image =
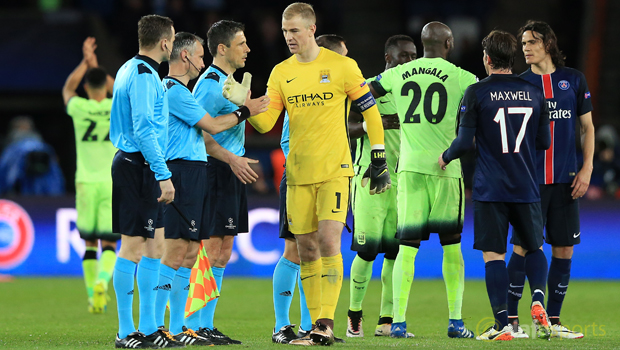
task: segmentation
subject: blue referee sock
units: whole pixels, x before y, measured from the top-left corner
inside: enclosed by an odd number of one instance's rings
[[[547,310],[549,318],[559,318],[562,306],[570,279],[571,259],[563,259],[552,257],[548,275],[548,290],[549,294],[547,306]]]
[[[147,335],[149,335],[157,331],[157,326],[155,318],[155,303],[159,278],[160,259],[154,259],[143,256],[138,266],[136,279],[138,287],[140,300],[139,303],[140,316],[139,323],[139,331]]]
[[[301,315],[300,328],[306,331],[311,331],[313,323],[311,317],[310,312],[307,305],[304,291],[300,276],[300,273],[297,278],[298,280],[299,291],[300,301],[300,311]]]
[[[529,252],[526,254],[525,265],[526,275],[529,282],[532,295],[532,302],[539,301],[544,308],[545,302],[544,304],[548,268],[546,256],[545,256],[543,250],[537,249],[533,252]]]
[[[203,309],[201,313],[201,320],[200,324],[204,327],[212,330],[214,327],[214,315],[217,304],[219,297],[207,303],[207,304]],[[225,267],[212,267],[213,275],[217,285],[219,291],[222,292],[221,288]]]
[[[113,285],[116,296],[119,324],[119,338],[123,339],[136,330],[133,320],[133,312],[132,314],[134,287],[134,278],[137,264],[129,260],[119,257],[118,257],[115,264],[113,276]]]
[[[495,330],[501,330],[508,324],[507,305],[508,274],[505,262],[502,260],[497,260],[493,261],[490,261],[485,264],[485,278],[487,291],[495,319]]]
[[[289,314],[292,298],[300,269],[300,266],[290,261],[283,256],[282,256],[275,267],[273,275],[273,299],[275,315],[275,331],[277,332],[283,327],[291,324]]]
[[[175,269],[164,264],[160,264],[158,285],[156,286],[157,291],[155,305],[155,321],[157,327],[165,326],[165,317],[166,307],[169,299],[173,281],[177,272]]]
[[[509,261],[507,268],[509,277],[508,298],[507,302],[508,310],[508,317],[518,317],[518,306],[523,292],[526,275],[525,270],[525,257],[519,255],[513,252]]]
[[[201,328],[201,318],[204,307],[203,307],[189,316],[189,317],[185,318],[185,326],[190,329],[197,331]]]
[[[191,268],[180,267],[177,271],[172,284],[172,288],[170,296],[170,332],[175,335],[181,333],[184,325],[184,321],[185,307],[187,300],[189,289],[189,285],[191,273]]]

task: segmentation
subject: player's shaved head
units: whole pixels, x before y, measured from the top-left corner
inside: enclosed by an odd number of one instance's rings
[[[446,25],[440,22],[430,22],[423,27],[421,35],[421,39],[424,47],[440,46],[445,44],[447,40],[450,40],[453,36],[450,28]]]

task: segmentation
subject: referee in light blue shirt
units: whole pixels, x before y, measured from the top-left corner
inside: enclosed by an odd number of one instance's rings
[[[174,191],[169,170],[164,161],[164,153],[167,141],[168,117],[167,99],[158,74],[159,63],[169,60],[169,52],[174,40],[173,22],[169,18],[156,15],[143,16],[138,25],[139,53],[120,68],[116,75],[110,121],[110,140],[119,150],[113,160],[112,169],[113,190],[112,197],[113,232],[121,233],[121,246],[114,269],[113,282],[117,300],[119,328],[115,343],[116,348],[150,348],[168,341],[168,335],[156,327],[154,307],[161,252],[156,250],[153,238],[163,239],[163,208],[158,202],[170,203],[174,197]],[[137,271],[136,277],[140,299],[139,333],[133,323],[132,308],[136,267]],[[95,287],[95,293],[106,293],[105,289]]]
[[[245,183],[238,179],[229,165],[217,159],[211,149],[207,149],[208,154],[207,177],[207,192],[208,198],[207,211],[211,216],[210,222],[209,239],[205,243],[216,283],[220,289],[226,265],[231,256],[234,237],[239,233],[248,232],[247,192]],[[226,20],[214,23],[207,33],[208,46],[213,62],[198,80],[193,92],[198,102],[213,117],[233,111],[238,107],[222,96],[222,88],[228,75],[245,66],[245,60],[250,50],[246,41],[243,24]],[[242,123],[224,132],[213,135],[213,140],[239,158],[245,154],[245,123]],[[209,330],[214,337],[225,340],[227,344],[239,344],[239,341],[231,339],[215,329],[213,322],[217,299],[208,303],[206,307],[188,321],[191,325]],[[246,158],[242,158],[246,163],[250,161]]]

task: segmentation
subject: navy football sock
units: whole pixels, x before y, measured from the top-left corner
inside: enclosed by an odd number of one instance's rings
[[[536,251],[527,253],[525,265],[526,273],[530,286],[532,297],[532,303],[538,301],[544,306],[544,301],[546,286],[548,268],[546,256],[542,250],[538,249]]]
[[[548,278],[548,288],[549,292],[547,310],[549,317],[559,318],[562,305],[567,289],[569,282],[571,265],[572,259],[563,259],[552,257]]]
[[[504,328],[508,323],[507,308],[508,274],[505,262],[501,260],[497,260],[493,261],[490,261],[485,264],[485,276],[487,291],[495,319],[495,329],[500,330]]]
[[[518,317],[518,306],[523,292],[526,275],[525,270],[525,258],[513,252],[510,259],[507,267],[507,271],[509,276],[508,299],[508,317]]]

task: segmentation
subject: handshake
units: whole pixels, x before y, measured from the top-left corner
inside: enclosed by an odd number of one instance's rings
[[[224,97],[239,107],[244,106],[248,108],[251,116],[267,111],[270,100],[268,96],[264,95],[255,99],[251,99],[251,93],[250,89],[251,85],[251,74],[247,71],[244,75],[242,83],[238,83],[234,78],[232,74],[229,74],[222,89],[222,93]]]

